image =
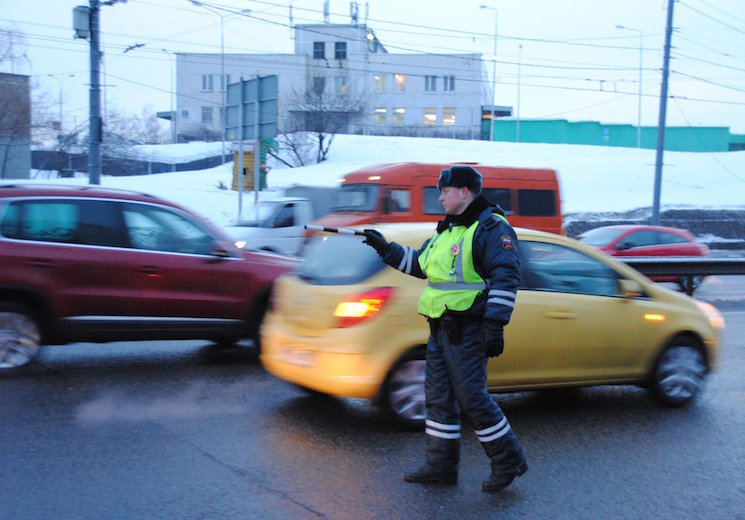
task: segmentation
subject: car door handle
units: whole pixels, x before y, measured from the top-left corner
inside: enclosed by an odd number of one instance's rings
[[[53,267],[53,262],[48,259],[37,258],[33,258],[28,263],[31,267],[38,268],[47,269]]]
[[[569,311],[564,311],[558,310],[556,311],[549,311],[546,316],[553,319],[560,319],[564,320],[571,319],[577,319],[577,314]]]

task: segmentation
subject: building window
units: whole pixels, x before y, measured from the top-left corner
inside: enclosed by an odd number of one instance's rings
[[[375,108],[374,113],[374,125],[379,126],[383,126],[387,124],[387,108]]]
[[[346,42],[335,42],[335,60],[347,60],[347,46]]]
[[[455,108],[443,108],[442,117],[442,124],[450,126],[455,125],[456,121],[455,112]]]
[[[313,42],[313,59],[325,59],[325,42]]]
[[[425,126],[431,126],[436,125],[437,121],[436,108],[424,108],[424,120],[423,122]]]
[[[220,75],[221,80],[221,84],[220,87],[221,91],[226,91],[227,87],[230,83],[231,78],[229,74],[227,75]]]
[[[213,118],[213,108],[211,107],[202,107],[201,109],[202,113],[201,122],[207,124],[212,124]]]
[[[406,76],[402,74],[395,74],[394,77],[395,91],[398,92],[404,92],[405,90]]]
[[[436,76],[425,76],[425,91],[428,92],[435,92],[436,90]]]
[[[334,78],[335,90],[336,94],[347,94],[347,80],[346,76],[338,76]]]
[[[313,93],[318,96],[323,95],[325,88],[325,77],[313,77]]]
[[[446,92],[453,92],[455,89],[455,79],[453,75],[449,75],[451,76],[445,76],[443,77],[444,85],[443,90]]]
[[[403,126],[405,122],[405,116],[406,108],[393,108],[393,126]]]
[[[375,86],[375,91],[378,93],[384,93],[386,90],[386,74],[374,74]]]
[[[202,91],[214,91],[213,75],[211,74],[203,74],[202,77]]]

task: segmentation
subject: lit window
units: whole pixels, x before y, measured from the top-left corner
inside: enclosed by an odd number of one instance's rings
[[[435,92],[436,90],[436,76],[425,76],[425,91],[428,92]]]
[[[374,124],[377,126],[382,126],[386,125],[387,121],[387,108],[375,108],[374,115]]]
[[[375,92],[382,93],[386,91],[386,74],[374,74],[375,86]]]
[[[394,76],[395,90],[397,92],[404,92],[405,90],[406,76],[402,74],[395,74]]]
[[[444,85],[443,90],[446,92],[451,92],[455,91],[455,79],[453,75],[449,75],[451,76],[445,76],[443,77]]]
[[[403,126],[405,121],[405,116],[406,108],[393,108],[393,126]]]
[[[443,108],[442,121],[443,125],[455,125],[456,121],[455,110],[454,108]]]
[[[424,126],[431,126],[436,125],[437,121],[436,108],[424,108]]]
[[[346,76],[338,76],[334,78],[335,88],[335,92],[338,94],[347,94],[347,87]]]
[[[202,123],[211,124],[213,120],[213,108],[211,107],[202,107],[201,109],[202,113],[202,117],[201,119]]]

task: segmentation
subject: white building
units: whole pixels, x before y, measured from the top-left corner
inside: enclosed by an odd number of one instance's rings
[[[295,26],[295,54],[177,54],[176,127],[181,139],[210,138],[219,139],[224,122],[222,109],[225,85],[258,76],[277,75],[278,88],[278,124],[280,131],[308,130],[310,114],[320,106],[334,115],[338,133],[432,136],[481,139],[482,111],[487,111],[492,92],[480,54],[390,54],[367,25],[309,24]]]

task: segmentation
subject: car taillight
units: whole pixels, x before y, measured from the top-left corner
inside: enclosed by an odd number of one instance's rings
[[[388,287],[383,287],[370,290],[363,293],[349,295],[346,299],[338,304],[333,315],[339,319],[337,326],[342,328],[347,327],[354,326],[364,321],[377,315],[382,309],[386,302],[393,296],[395,289]]]

